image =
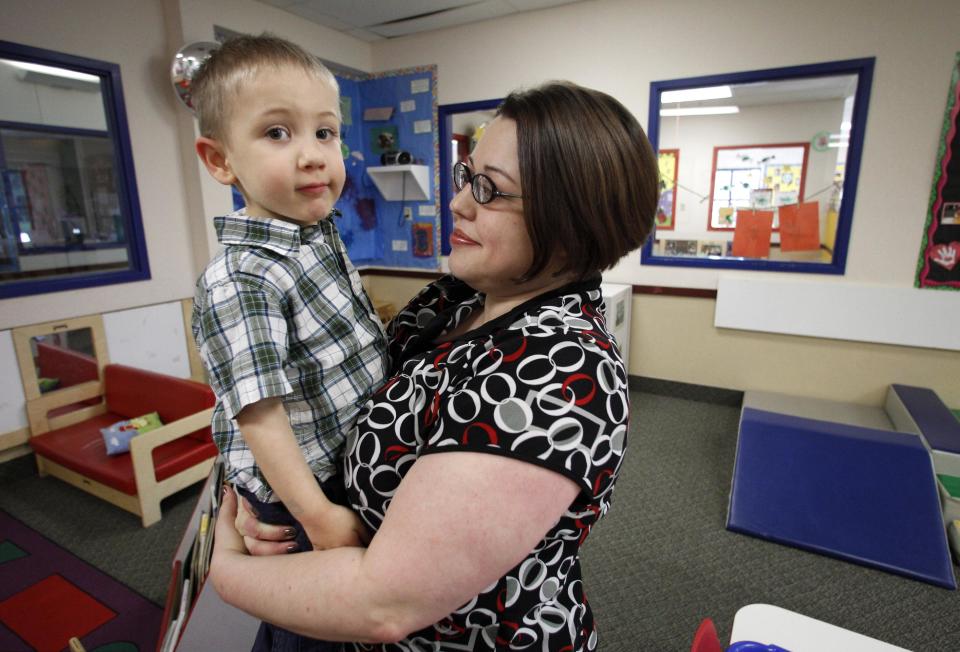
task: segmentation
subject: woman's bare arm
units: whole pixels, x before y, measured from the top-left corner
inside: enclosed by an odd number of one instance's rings
[[[391,642],[442,619],[504,575],[530,552],[569,507],[580,489],[572,480],[552,471],[511,458],[484,453],[450,452],[423,456],[406,473],[381,526],[367,549],[345,548],[284,556],[254,557],[247,555],[241,538],[233,526],[236,503],[230,496],[225,500],[217,526],[215,554],[210,576],[224,600],[266,621],[309,636],[331,640]]]

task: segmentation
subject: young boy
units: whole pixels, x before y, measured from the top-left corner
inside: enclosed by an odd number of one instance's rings
[[[195,76],[190,88],[201,135],[196,141],[196,151],[211,175],[223,185],[236,185],[244,197],[246,208],[214,220],[222,251],[211,260],[197,283],[192,328],[217,399],[211,428],[228,470],[226,476],[251,503],[262,520],[290,525],[297,533],[299,550],[361,544],[367,538],[362,524],[352,511],[342,505],[343,480],[337,474],[344,438],[363,404],[383,379],[387,364],[384,333],[330,216],[346,179],[340,141],[339,89],[334,76],[318,60],[294,44],[266,35],[231,39],[212,54]]]

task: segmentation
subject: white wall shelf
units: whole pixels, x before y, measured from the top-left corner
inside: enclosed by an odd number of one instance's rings
[[[425,165],[393,165],[389,166],[368,167],[367,172],[384,198],[389,201],[424,201],[431,200],[429,177],[429,168]]]

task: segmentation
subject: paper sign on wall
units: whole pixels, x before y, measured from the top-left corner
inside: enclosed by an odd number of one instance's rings
[[[429,119],[427,120],[420,120],[414,121],[413,125],[415,134],[426,133],[430,133],[432,130],[432,123]]]
[[[785,252],[818,250],[820,246],[819,227],[819,206],[818,201],[779,207],[779,216],[781,240],[781,250]]]
[[[416,100],[405,100],[400,102],[399,107],[400,107],[400,111],[405,113],[415,111],[416,107]]]
[[[418,93],[424,93],[429,92],[430,88],[430,78],[422,78],[420,79],[411,80],[411,93],[415,94]]]
[[[733,255],[737,257],[760,258],[768,258],[770,251],[770,240],[772,231],[773,217],[773,211],[759,211],[740,209],[737,212],[737,217],[732,250]]]
[[[385,107],[373,107],[364,109],[363,118],[366,121],[382,121],[389,120],[393,112],[393,106],[387,106]]]

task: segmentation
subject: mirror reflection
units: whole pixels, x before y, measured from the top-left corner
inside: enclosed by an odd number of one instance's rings
[[[861,60],[846,66],[827,64],[732,75],[654,83],[651,104],[651,136],[657,138],[661,175],[661,193],[653,242],[644,250],[644,262],[666,264],[698,264],[750,262],[752,268],[766,268],[765,263],[804,263],[802,271],[842,272],[852,206],[852,195],[858,163],[864,125],[872,60]]]
[[[98,378],[99,373],[92,329],[88,328],[77,329],[30,337],[30,346],[37,378],[39,391],[43,393],[72,386]]]
[[[455,163],[459,161],[468,162],[468,157],[475,147],[481,136],[485,127],[495,116],[495,110],[487,110],[485,111],[474,111],[456,114],[452,116],[451,152],[451,160]],[[448,173],[452,173],[452,164]]]
[[[12,296],[150,277],[145,265],[135,191],[130,173],[120,164],[128,150],[118,72],[113,64],[86,60],[0,41],[0,296]]]
[[[0,59],[0,138],[0,184],[0,229],[3,242],[0,263],[0,282],[83,271],[127,268],[127,254],[113,161],[113,146],[108,133],[99,77],[65,69]]]

